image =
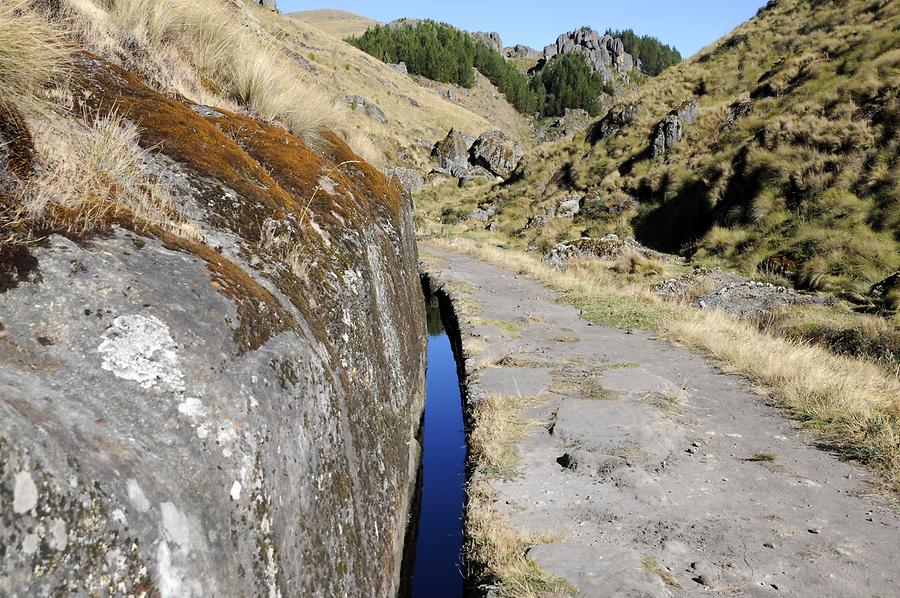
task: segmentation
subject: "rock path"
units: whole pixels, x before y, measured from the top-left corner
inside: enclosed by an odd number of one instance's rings
[[[492,481],[499,510],[508,516],[512,528],[556,536],[560,541],[534,546],[527,555],[546,570],[568,580],[584,596],[678,596],[684,594],[767,596],[900,596],[900,515],[872,488],[867,472],[820,449],[775,407],[748,390],[745,380],[721,373],[709,361],[685,349],[655,340],[650,334],[592,326],[575,309],[556,303],[557,294],[533,281],[474,259],[425,247],[426,269],[458,305],[477,305],[478,316],[459,315],[462,340],[482,349],[467,360],[466,384],[470,403],[492,392],[541,398],[525,415],[539,422],[518,445],[522,475],[511,481]]]

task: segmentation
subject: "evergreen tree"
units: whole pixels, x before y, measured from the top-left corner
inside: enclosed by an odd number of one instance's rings
[[[640,59],[643,64],[644,72],[651,76],[656,76],[668,67],[683,61],[682,56],[678,50],[672,46],[664,44],[654,36],[638,36],[632,29],[622,31],[607,30],[607,35],[621,39],[627,52],[636,58]]]

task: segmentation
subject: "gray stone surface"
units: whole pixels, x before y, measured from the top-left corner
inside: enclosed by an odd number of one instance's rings
[[[387,119],[383,111],[376,104],[369,102],[361,96],[357,95],[348,95],[346,98],[347,103],[353,111],[365,114],[380,124],[387,124]]]
[[[522,44],[515,44],[517,45],[505,49],[504,53],[507,58],[527,60],[538,60],[543,56],[543,52]]]
[[[589,136],[590,142],[595,143],[619,133],[623,128],[632,123],[639,107],[635,104],[627,104],[627,105],[611,109],[603,118],[594,125]]]
[[[470,162],[476,166],[481,166],[497,176],[505,178],[511,174],[524,154],[522,147],[508,138],[502,131],[495,130],[482,133],[473,143],[470,150]]]
[[[502,55],[504,54],[504,46],[501,38],[499,32],[474,32],[469,34],[477,41],[489,48]]]
[[[708,361],[688,351],[653,339],[650,335],[588,325],[573,308],[558,304],[555,292],[511,272],[463,256],[427,248],[437,258],[425,265],[437,281],[450,285],[452,298],[482,310],[476,318],[459,316],[463,344],[479,340],[480,350],[466,356],[466,404],[470,408],[490,392],[539,398],[523,415],[539,422],[516,447],[521,459],[521,475],[512,481],[492,481],[497,507],[513,529],[559,539],[532,547],[526,555],[544,569],[566,579],[585,597],[712,595],[790,596],[900,596],[900,574],[895,563],[900,546],[900,515],[870,484],[868,472],[814,447],[806,436],[763,398],[749,391],[747,381],[721,373]],[[516,321],[517,332],[480,325],[480,319]],[[533,362],[533,368],[504,367],[510,358],[516,363]],[[753,459],[759,452],[773,455],[771,461]]]
[[[437,158],[441,169],[449,174],[455,169],[467,169],[469,165],[469,149],[474,141],[472,137],[465,132],[454,128],[450,130],[445,138],[434,145],[432,151],[432,155]]]
[[[654,293],[664,298],[675,301],[687,301],[697,308],[719,310],[740,318],[756,318],[792,305],[826,305],[834,303],[834,298],[823,295],[799,293],[792,289],[760,281],[755,281],[726,270],[697,267],[694,271],[679,278],[668,279],[660,283],[653,289]]]
[[[675,114],[669,114],[656,125],[653,132],[651,143],[651,155],[656,158],[664,155],[682,140],[682,123],[680,118]]]
[[[425,186],[425,182],[424,178],[417,170],[403,167],[387,167],[384,174],[389,178],[396,178],[407,193],[412,194]]]
[[[79,55],[72,78],[83,77],[92,99],[108,93],[120,115],[162,110],[168,117],[141,120],[141,141],[156,154],[146,167],[202,231],[203,242],[187,242],[126,220],[73,240],[50,231],[10,256],[0,253],[0,596],[149,596],[169,598],[220,596],[387,596],[395,594],[418,456],[417,431],[424,401],[425,325],[411,207],[372,168],[350,164],[336,170],[334,160],[354,154],[335,136],[328,155],[316,154],[283,130],[246,117],[205,114],[142,85],[95,57]],[[299,244],[303,263],[287,264],[281,245]],[[206,145],[188,145],[197,131]],[[260,241],[271,230],[281,236]]]

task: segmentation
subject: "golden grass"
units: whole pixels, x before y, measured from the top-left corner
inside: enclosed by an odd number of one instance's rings
[[[520,411],[532,401],[522,397],[493,394],[484,397],[475,408],[472,417],[473,424],[469,436],[469,457],[476,470],[476,481],[469,484],[465,523],[466,535],[465,552],[471,576],[495,585],[502,596],[511,598],[569,596],[574,594],[574,589],[563,580],[547,573],[526,557],[527,550],[536,544],[552,542],[558,539],[545,535],[519,532],[511,529],[506,518],[495,509],[496,498],[489,485],[490,479],[511,479],[518,475],[519,459],[515,444],[523,438],[534,423],[521,418]]]
[[[518,475],[519,457],[514,444],[524,437],[532,423],[520,417],[519,413],[530,401],[519,396],[493,394],[485,397],[478,403],[473,412],[474,426],[469,438],[470,455],[479,470],[490,479],[512,479]]]
[[[727,370],[747,377],[759,391],[771,397],[809,428],[817,432],[819,439],[845,456],[874,468],[893,491],[900,491],[900,379],[869,361],[836,355],[823,348],[767,334],[751,323],[739,321],[719,312],[698,311],[682,305],[666,303],[651,294],[647,284],[616,275],[603,263],[573,265],[563,272],[550,268],[531,255],[515,251],[507,251],[464,238],[451,241],[434,237],[429,243],[448,250],[462,252],[530,277],[563,293],[563,301],[582,309],[585,317],[598,323],[624,328],[641,328],[657,332],[675,342],[681,343],[715,359]]]
[[[21,109],[32,106],[41,99],[43,86],[55,76],[63,76],[70,51],[58,30],[49,24],[44,17],[30,9],[28,1],[7,0],[0,5],[0,102],[9,102]]]
[[[250,9],[215,0],[65,0],[66,18],[88,47],[114,61],[127,57],[129,68],[140,70],[147,79],[165,91],[174,91],[199,103],[229,109],[242,108],[251,114],[280,124],[312,145],[323,145],[323,130],[334,125],[337,119],[331,96],[319,85],[313,84],[299,66],[287,56],[285,43],[262,28]],[[141,51],[133,50],[136,43]]]
[[[25,186],[23,212],[29,220],[55,227],[62,227],[72,234],[84,234],[117,217],[130,217],[138,228],[156,226],[184,239],[198,240],[202,237],[199,226],[186,218],[176,209],[173,197],[146,171],[154,156],[139,147],[137,126],[114,113],[106,117],[86,117],[79,122],[57,117],[47,117],[42,121],[31,122],[41,174]]]
[[[578,591],[565,581],[542,570],[525,556],[528,550],[537,544],[551,542],[557,539],[546,535],[517,532],[509,528],[507,520],[493,506],[497,500],[485,481],[469,487],[466,517],[466,541],[465,550],[471,569],[468,576],[484,580],[496,587],[503,598],[544,598],[574,596]]]
[[[174,0],[102,0],[101,6],[106,9],[116,26],[134,36],[140,42],[153,45],[166,43],[172,41],[185,26],[185,21],[187,14],[183,6]]]
[[[666,332],[668,337],[716,358],[727,370],[746,376],[759,388],[776,399],[807,425],[819,431],[825,441],[833,443],[847,455],[878,468],[895,487],[900,487],[900,379],[889,377],[882,368],[867,362],[834,355],[822,348],[762,334],[749,323],[738,321],[718,312],[692,313],[669,323]]]

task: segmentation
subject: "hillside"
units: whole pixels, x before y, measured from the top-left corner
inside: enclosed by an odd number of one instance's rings
[[[870,287],[900,268],[900,170],[898,166],[898,87],[900,83],[900,4],[881,0],[826,1],[777,0],[719,42],[626,95],[605,119],[598,121],[589,137],[537,149],[525,160],[515,180],[484,192],[482,200],[498,200],[500,229],[521,245],[547,249],[562,239],[610,233],[634,234],[645,244],[704,262],[728,265],[750,274],[762,273],[806,289],[829,290],[867,304]],[[561,201],[576,199],[581,212],[573,219],[552,219]],[[547,226],[526,227],[529,218],[548,216]]]
[[[273,16],[263,19],[263,24],[282,40],[305,71],[304,77],[345,106],[347,96],[358,96],[381,111],[386,122],[382,123],[364,111],[341,111],[339,129],[345,131],[354,147],[369,145],[371,149],[363,153],[375,164],[398,162],[428,171],[425,161],[432,145],[454,127],[476,135],[488,130],[500,128],[516,139],[524,141],[530,135],[526,120],[513,109],[501,94],[482,77],[478,77],[474,88],[466,89],[413,78],[398,71],[303,20]],[[347,19],[354,21],[353,15],[341,15],[330,20],[332,26],[328,30],[333,31],[337,22],[344,28]],[[397,151],[403,149],[403,159],[398,159]]]
[[[352,35],[359,35],[371,27],[381,23],[377,21],[364,16],[344,11],[332,9],[319,9],[291,13],[287,13],[286,16],[300,21],[340,40]]]

